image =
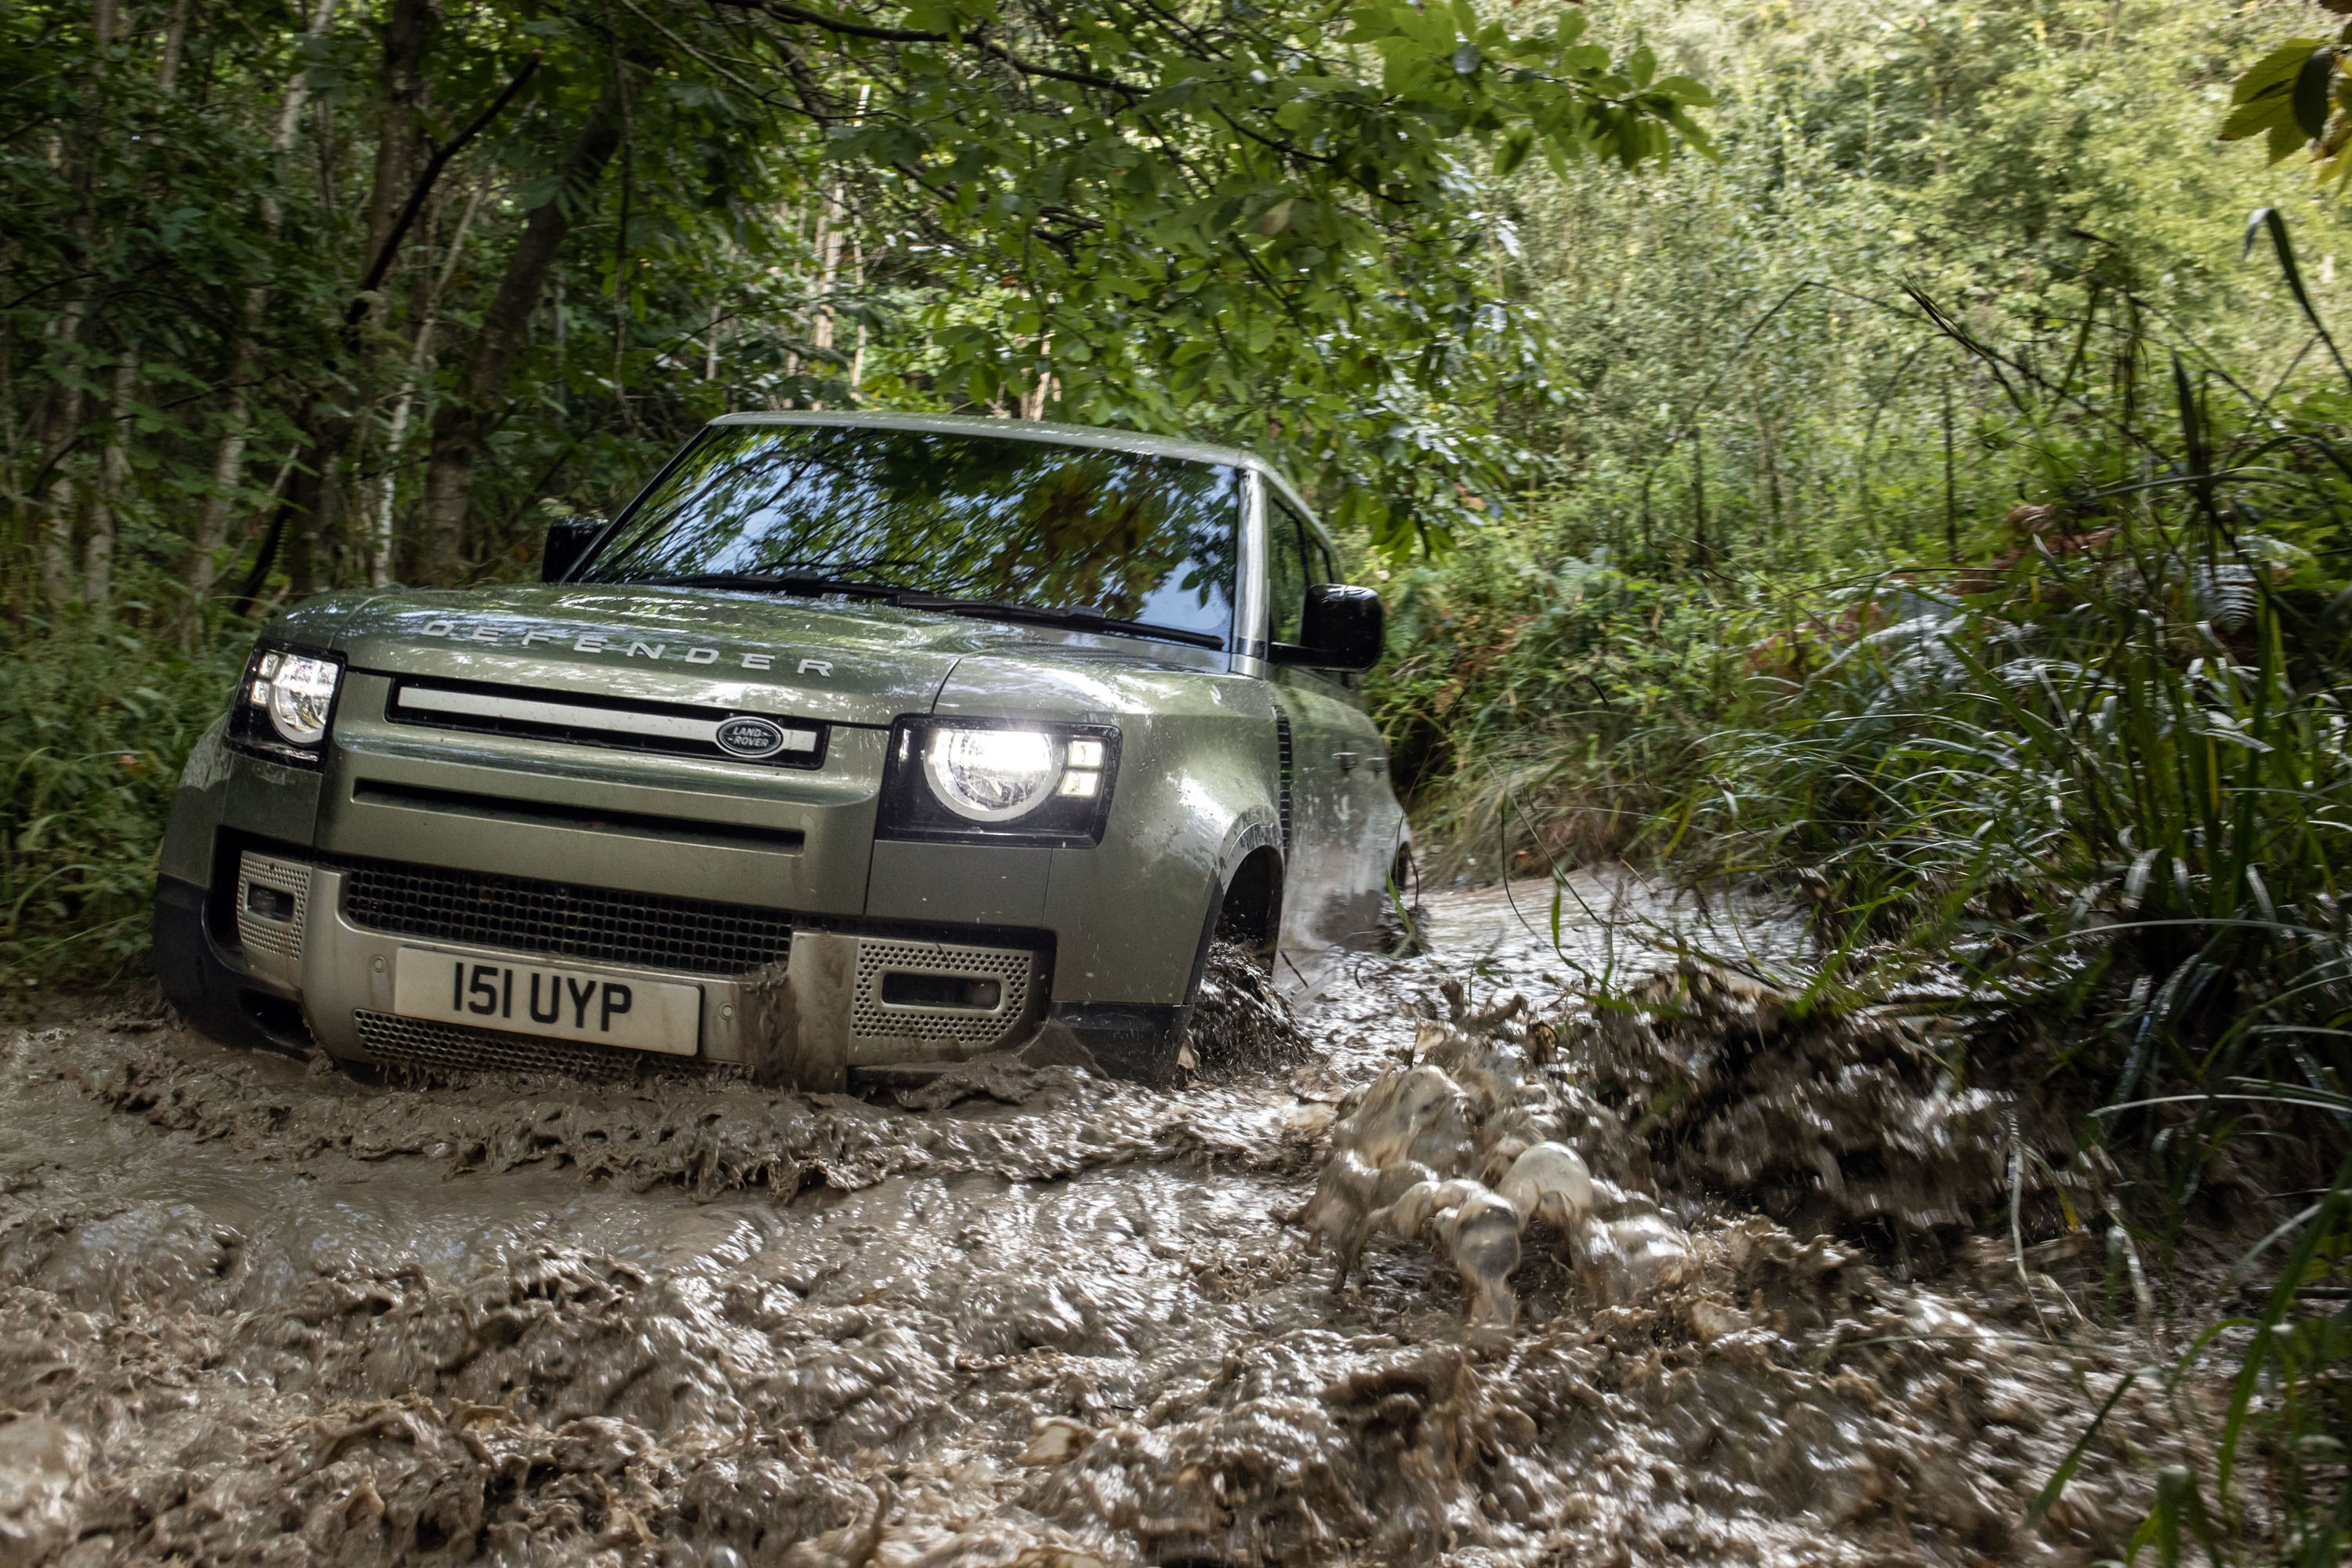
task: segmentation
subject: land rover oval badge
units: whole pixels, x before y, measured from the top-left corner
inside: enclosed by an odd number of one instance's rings
[[[721,722],[715,731],[716,743],[725,752],[743,759],[761,759],[772,755],[782,748],[786,735],[779,726],[764,719],[740,715]]]

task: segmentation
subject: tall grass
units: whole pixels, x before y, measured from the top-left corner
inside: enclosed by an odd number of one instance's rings
[[[2276,259],[2311,341],[2277,386],[2152,338],[2141,300],[2093,281],[2077,310],[2029,340],[1992,342],[1931,298],[1913,296],[1925,333],[1969,357],[2009,406],[1977,428],[2024,503],[1965,532],[1955,563],[1890,557],[1846,581],[1738,578],[1695,556],[1682,577],[1645,578],[1524,545],[1409,577],[1400,605],[1412,652],[1378,686],[1403,773],[1419,762],[1423,834],[1453,838],[1424,859],[1479,875],[1607,852],[1663,858],[1694,876],[1777,881],[1814,909],[1823,989],[1849,999],[1947,994],[1968,1045],[1955,1068],[2025,1082],[2124,1172],[2106,1218],[2173,1268],[2179,1376],[2199,1357],[2235,1356],[2234,1394],[2204,1468],[2160,1476],[2137,1557],[2335,1563],[2352,1542],[2352,372],[2303,288],[2284,223],[2264,212],[2249,231]]]
[[[181,767],[196,738],[223,711],[250,637],[243,623],[214,628],[194,656],[134,599],[104,622],[80,616],[0,625],[0,986],[21,994],[30,988],[95,984],[143,972],[157,852]]]
[[[1695,755],[1691,741],[1740,699],[1742,654],[1726,626],[1765,619],[1735,586],[1700,578],[1676,583],[1627,570],[1606,554],[1546,551],[1521,535],[1500,531],[1464,555],[1404,570],[1387,584],[1396,655],[1377,671],[1370,689],[1376,715],[1391,742],[1398,785],[1413,800],[1424,875],[1483,874],[1636,853],[1685,788]]]
[[[2033,1067],[2047,1093],[2087,1110],[2087,1140],[2110,1145],[2140,1178],[2117,1216],[2165,1250],[2192,1222],[2245,1218],[2211,1211],[2256,1187],[2322,1196],[2292,1199],[2262,1268],[2280,1271],[2253,1331],[2223,1455],[2252,1446],[2269,1466],[2263,1512],[2274,1508],[2299,1561],[2332,1562],[2343,1531],[2344,1382],[2352,1356],[2340,1272],[2352,1233],[2341,1160],[2352,1042],[2352,940],[2341,884],[2352,866],[2352,761],[2339,640],[2309,595],[2281,587],[2255,542],[2191,518],[2169,531],[2144,515],[2098,560],[2042,555],[1979,600],[1927,611],[1861,641],[1836,668],[1789,694],[1781,723],[1711,736],[1708,788],[1692,792],[1676,825],[1718,869],[1780,875],[1804,868],[1837,980],[1850,992],[1878,994],[1958,961],[1969,983],[1972,1055]],[[2218,1545],[2236,1533],[2226,1463],[2199,1519]],[[2200,1494],[2171,1487],[2165,1507],[2189,1510]]]
[[[1673,816],[1676,847],[1715,871],[1781,877],[1802,868],[1837,983],[1866,994],[1957,962],[1966,978],[1974,1055],[2032,1068],[2137,1177],[2116,1216],[2168,1252],[2189,1229],[2267,1232],[2232,1277],[2271,1280],[2252,1315],[2213,1325],[2191,1353],[2242,1343],[2233,1399],[2207,1473],[2168,1473],[2135,1552],[2335,1563],[2352,1535],[2346,1443],[2352,1440],[2352,1199],[2346,1160],[2352,1102],[2352,919],[2344,904],[2352,867],[2352,456],[2346,392],[2326,386],[2284,404],[2149,343],[2127,301],[2087,313],[2058,369],[1976,341],[1929,305],[1929,318],[2004,378],[2048,476],[2047,501],[2017,509],[2009,558],[1970,574],[1894,573],[1855,595],[1858,631],[1822,670],[1774,683],[1762,719],[1706,735],[1703,779]],[[2265,226],[2294,282],[2284,228]],[[2315,314],[2315,347],[2333,348]]]

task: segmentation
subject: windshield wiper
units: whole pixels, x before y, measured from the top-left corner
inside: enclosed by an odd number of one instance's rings
[[[958,598],[906,592],[894,601],[899,607],[1015,621],[1171,641],[1215,649],[1225,647],[1223,636],[1111,616],[1095,609],[1080,607],[1047,607],[1000,601]]]
[[[835,594],[895,602],[910,591],[892,584],[802,574],[738,574],[716,573],[630,579],[625,585],[699,587],[782,593],[814,596]]]

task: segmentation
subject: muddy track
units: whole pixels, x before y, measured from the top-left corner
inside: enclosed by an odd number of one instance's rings
[[[2147,1358],[2136,1324],[2080,1308],[2061,1265],[1953,1226],[1987,1179],[1969,1107],[1925,1105],[1939,1089],[1910,1068],[1861,1068],[1872,1095],[1911,1095],[1929,1164],[1906,1176],[1897,1139],[1854,1190],[1925,1205],[1936,1269],[1901,1268],[1813,1195],[1790,1229],[1757,1209],[1822,1161],[1732,1147],[1802,1121],[1806,1084],[1840,1076],[1826,1039],[1782,1051],[1772,1115],[1707,1084],[1726,1130],[1685,1129],[1678,1163],[1642,1146],[1609,1099],[1693,1027],[1686,1012],[1641,1049],[1576,1011],[1572,969],[1492,894],[1432,899],[1433,952],[1359,963],[1299,1011],[1313,1059],[1294,1068],[1224,1042],[1230,1069],[1173,1094],[1105,1084],[1068,1068],[996,1070],[913,1107],[772,1093],[731,1079],[677,1078],[592,1086],[501,1078],[411,1087],[366,1083],[328,1065],[221,1050],[158,1020],[89,1016],[0,1037],[0,1562],[944,1564],[1402,1562],[2079,1563],[2120,1548],[2186,1408],[2135,1385],[2059,1504],[2033,1529],[2026,1510],[2123,1373]],[[1424,1045],[1431,1019],[1516,1063],[1533,1105],[1622,1203],[1678,1236],[1687,1260],[1634,1294],[1598,1288],[1566,1236],[1534,1226],[1514,1279],[1516,1323],[1470,1322],[1457,1269],[1414,1236],[1373,1236],[1346,1288],[1299,1225],[1356,1096]],[[1815,1141],[1852,1163],[1850,1129]],[[1624,963],[1582,932],[1584,960]]]

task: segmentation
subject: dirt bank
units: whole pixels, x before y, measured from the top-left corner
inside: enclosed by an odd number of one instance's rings
[[[1050,1068],[1002,1076],[938,1110],[777,1094],[723,1079],[373,1086],[326,1065],[226,1052],[155,1021],[91,1015],[0,1038],[0,1562],[535,1563],[1003,1564],[1452,1560],[1486,1563],[2079,1562],[2116,1549],[2138,1515],[2140,1476],[2172,1446],[2176,1413],[2135,1386],[2050,1519],[2027,1529],[2029,1502],[2145,1346],[1996,1243],[1944,1245],[1931,1271],[1813,1227],[1831,1209],[1758,1213],[1794,1182],[1787,1159],[1761,1158],[1743,1186],[1729,1131],[1667,1170],[1621,1112],[1643,1054],[1571,1026],[1577,966],[1655,964],[1571,920],[1564,960],[1547,917],[1486,894],[1430,899],[1433,953],[1352,964],[1299,1009],[1311,1061],[1235,1067],[1165,1095]],[[1458,1270],[1419,1236],[1373,1235],[1345,1287],[1297,1223],[1333,1155],[1333,1126],[1381,1075],[1430,1050],[1433,1027],[1504,1071],[1528,1129],[1581,1148],[1613,1216],[1671,1231],[1685,1260],[1636,1293],[1598,1289],[1566,1235],[1534,1225],[1512,1282],[1516,1323],[1469,1322]],[[1893,1203],[1970,1203],[1986,1174],[1966,1105],[1925,1127],[1931,1168],[1855,1178]]]

